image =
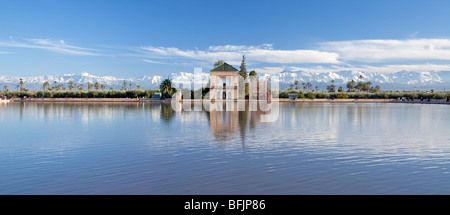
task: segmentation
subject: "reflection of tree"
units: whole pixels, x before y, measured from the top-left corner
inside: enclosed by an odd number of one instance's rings
[[[170,122],[173,117],[175,113],[175,112],[171,106],[172,105],[162,104],[161,105],[161,116],[166,122]]]
[[[25,104],[23,102],[21,103],[20,104],[20,119],[22,122],[24,109]]]
[[[240,111],[239,114],[239,127],[241,140],[243,145],[245,145],[245,140],[247,128],[249,115],[248,114],[248,107],[246,104],[245,111]]]

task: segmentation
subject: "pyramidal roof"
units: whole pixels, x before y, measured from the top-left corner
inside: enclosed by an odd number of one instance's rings
[[[224,62],[223,64],[217,66],[210,71],[238,71],[237,69],[230,65]]]

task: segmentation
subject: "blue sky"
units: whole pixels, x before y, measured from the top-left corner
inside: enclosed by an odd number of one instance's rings
[[[138,77],[146,75],[164,75],[175,72],[193,72],[194,67],[202,67],[205,72],[210,69],[215,60],[222,59],[238,67],[243,53],[247,56],[248,69],[254,69],[260,72],[275,73],[285,69],[324,72],[346,70],[393,72],[402,70],[429,71],[450,71],[450,1],[386,1],[382,0],[372,1],[216,1],[123,1],[111,0],[69,1],[1,0],[0,7],[0,75],[28,76],[65,74],[87,72],[96,76]]]

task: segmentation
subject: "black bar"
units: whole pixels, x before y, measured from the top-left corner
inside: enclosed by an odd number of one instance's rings
[[[426,196],[419,197],[413,196],[313,196],[291,195],[159,195],[137,196],[97,196],[2,196],[0,200],[4,209],[13,208],[15,213],[26,209],[35,213],[40,211],[55,212],[62,214],[69,212],[76,214],[84,214],[94,212],[116,212],[120,214],[133,214],[137,212],[141,214],[184,214],[189,215],[222,214],[256,215],[261,214],[320,214],[324,213],[328,214],[345,213],[365,214],[370,213],[382,214],[397,212],[405,213],[407,211],[426,210],[428,215],[432,210],[444,209],[446,198],[433,199],[432,201]],[[215,208],[212,203],[216,204]]]

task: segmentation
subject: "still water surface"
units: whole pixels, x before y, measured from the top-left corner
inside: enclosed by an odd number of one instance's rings
[[[394,104],[307,104],[281,103],[278,121],[270,123],[259,122],[260,112],[237,112],[176,112],[169,105],[153,104],[15,104],[0,105],[0,194],[450,194],[450,105]]]

